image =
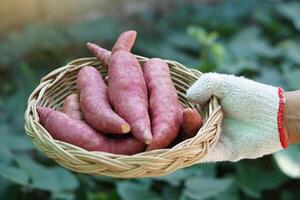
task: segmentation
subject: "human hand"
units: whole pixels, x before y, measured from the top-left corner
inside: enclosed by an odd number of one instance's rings
[[[222,123],[222,133],[218,142],[214,149],[200,162],[235,161],[247,158],[252,159],[276,152],[284,147],[287,147],[286,138],[283,127],[279,129],[279,125],[282,121],[283,110],[279,110],[280,104],[283,104],[282,89],[259,83],[242,77],[238,77],[231,75],[226,75],[214,73],[208,73],[201,76],[191,87],[187,92],[188,99],[201,104],[206,102],[213,96],[218,97],[224,113],[224,119]]]

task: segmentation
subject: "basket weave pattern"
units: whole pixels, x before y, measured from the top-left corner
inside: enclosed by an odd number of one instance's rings
[[[107,70],[94,58],[84,58],[75,60],[64,66],[53,71],[43,78],[40,83],[30,96],[28,100],[28,106],[25,115],[25,129],[27,134],[41,151],[61,165],[73,171],[95,175],[104,175],[122,178],[131,178],[166,175],[178,169],[193,165],[203,158],[216,144],[220,136],[223,114],[217,99],[213,97],[206,108],[202,109],[196,105],[188,101],[185,96],[186,90],[202,75],[199,71],[187,68],[175,61],[165,60],[168,63],[173,81],[177,90],[181,103],[186,107],[194,108],[201,112],[204,119],[204,124],[195,137],[184,141],[169,149],[162,149],[139,153],[131,156],[123,155],[119,155],[102,152],[91,152],[70,144],[53,139],[49,133],[40,125],[36,109],[39,106],[46,106],[60,111],[64,98],[76,90],[76,77],[79,70],[85,66],[94,66],[99,70],[104,78],[107,74]],[[140,63],[143,64],[148,58],[137,56]]]

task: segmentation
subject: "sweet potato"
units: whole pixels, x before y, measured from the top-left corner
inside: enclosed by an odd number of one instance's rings
[[[136,35],[136,31],[128,31],[120,35],[116,43],[113,48],[110,64],[108,70],[108,93],[110,101],[115,111],[129,123],[131,127],[132,133],[139,140],[148,144],[152,143],[152,137],[150,121],[148,110],[148,103],[147,90],[141,67],[135,56],[129,52],[125,46],[121,44],[124,40],[127,41],[130,35]]]
[[[170,148],[176,145],[181,142],[185,139],[185,134],[183,128],[183,116],[184,108],[179,102],[179,115],[180,127],[179,132],[176,138],[168,147],[169,148]]]
[[[118,38],[112,49],[112,52],[116,52],[121,50],[123,51],[130,52],[132,47],[133,47],[134,43],[136,39],[136,35],[137,35],[136,31],[125,31],[127,32],[123,32]]]
[[[134,31],[127,31],[122,34],[122,37],[119,37],[119,39],[114,47],[114,51],[120,50],[131,51],[132,46],[133,47],[136,37],[136,32]],[[87,43],[87,45],[88,49],[92,52],[103,65],[104,67],[108,67],[110,62],[111,52],[93,43]]]
[[[87,43],[87,46],[90,51],[94,54],[101,63],[103,66],[107,68],[108,67],[110,62],[111,52],[93,43]]]
[[[119,134],[128,133],[130,130],[130,125],[123,119],[113,111],[110,105],[109,100],[107,94],[107,87],[102,78],[99,72],[93,67],[86,66],[81,69],[78,74],[77,79],[77,87],[79,94],[79,98],[81,109],[85,119],[90,126],[100,132],[105,133],[112,133]]]
[[[151,150],[163,148],[167,147],[176,137],[178,135],[180,126],[181,119],[180,114],[180,107],[176,89],[171,79],[169,68],[167,64],[162,60],[158,58],[153,58],[144,63],[144,76],[148,90],[149,96],[149,106],[151,122],[153,137],[153,141],[147,148],[147,150]]]
[[[109,139],[97,132],[85,123],[82,121],[72,119],[65,114],[61,112],[48,108],[43,107],[39,107],[37,110],[39,116],[40,122],[43,126],[50,134],[53,138],[59,140],[72,144],[90,151],[100,151],[117,154],[121,154],[130,155],[135,154],[141,152],[145,149],[145,144],[132,137],[124,140],[119,140]]]
[[[180,127],[184,126],[183,125],[183,113],[185,109],[182,105],[183,104],[179,103],[179,115]]]
[[[63,106],[62,111],[70,117],[77,120],[83,120],[83,116],[81,111],[79,102],[79,98],[77,94],[73,93],[66,97],[66,98],[63,103]]]
[[[203,124],[203,120],[201,116],[198,112],[199,111],[194,110],[190,108],[188,108],[184,110],[183,115],[183,127],[182,125],[184,132],[184,138],[187,139],[195,136],[199,130],[202,126]]]

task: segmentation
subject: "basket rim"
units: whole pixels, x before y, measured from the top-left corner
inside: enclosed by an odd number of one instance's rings
[[[27,107],[25,114],[25,127],[26,133],[33,141],[37,147],[49,157],[52,158],[61,165],[74,171],[98,175],[105,175],[122,178],[135,177],[158,176],[170,173],[177,169],[189,166],[197,162],[193,158],[189,163],[182,158],[174,161],[174,156],[183,152],[195,151],[197,144],[202,151],[191,155],[197,154],[198,161],[202,159],[216,144],[220,136],[223,113],[217,98],[213,97],[209,102],[207,119],[203,126],[195,137],[186,140],[179,143],[171,148],[167,148],[143,152],[132,155],[124,155],[108,153],[96,151],[88,151],[84,149],[68,143],[53,139],[47,131],[38,121],[38,117],[36,109],[46,91],[57,83],[68,73],[77,70],[86,65],[102,65],[95,57],[88,57],[76,59],[63,66],[52,71],[42,78],[39,85],[35,89],[28,98]],[[181,70],[196,80],[203,74],[199,71],[194,69],[189,69],[177,61],[171,60],[164,60],[170,66],[176,66],[176,70]],[[79,166],[74,167],[68,163],[75,163],[78,165],[84,165],[99,166],[111,167],[115,169],[116,173],[111,173],[106,170],[92,168],[83,170]],[[155,165],[163,165],[169,163],[167,168],[145,172],[144,166],[155,168]],[[150,58],[145,57],[136,55],[141,64]],[[134,167],[138,168],[135,171],[131,169],[130,173],[126,173],[126,169]],[[204,141],[200,146],[199,141]],[[184,155],[190,160],[189,155]]]

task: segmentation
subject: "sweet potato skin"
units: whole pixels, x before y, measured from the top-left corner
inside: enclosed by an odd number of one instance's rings
[[[126,51],[130,52],[135,42],[137,33],[134,31],[127,31],[123,33],[122,33],[118,39],[115,46],[114,45],[113,51],[123,50]],[[110,63],[111,53],[110,51],[95,44],[88,42],[87,45],[88,49],[94,54],[104,67],[108,67]]]
[[[180,125],[181,129],[183,125],[183,114],[185,109],[181,103],[179,103],[179,117]]]
[[[136,39],[137,32],[132,30],[128,31],[126,31],[120,34],[120,35],[115,43],[115,44],[112,49],[112,53],[116,52],[117,51],[125,51],[130,52],[133,46]]]
[[[190,108],[188,108],[184,110],[183,115],[183,125],[182,125],[184,133],[184,138],[187,139],[195,136],[202,126],[203,125],[203,121],[202,116],[198,113],[199,112]]]
[[[177,92],[173,83],[171,79],[169,68],[167,64],[162,60],[157,58],[153,58],[144,63],[144,77],[147,85],[149,96],[149,106],[151,122],[153,137],[153,141],[147,148],[147,150],[151,150],[163,148],[167,147],[178,135],[181,121],[179,103]]]
[[[141,152],[145,149],[145,144],[132,137],[127,139],[121,140],[108,139],[102,134],[97,132],[85,123],[83,121],[75,120],[63,113],[52,109],[43,107],[39,107],[37,110],[39,116],[40,122],[53,138],[59,140],[72,144],[85,149],[89,151],[100,151],[117,154],[132,155]]]
[[[82,113],[80,108],[79,99],[78,95],[75,93],[73,93],[66,97],[63,103],[62,111],[70,117],[77,120],[84,120]]]
[[[179,115],[180,127],[179,132],[176,138],[168,147],[169,148],[170,148],[176,145],[181,142],[186,138],[184,137],[185,135],[183,128],[183,116],[184,108],[180,102],[179,104]]]
[[[121,50],[122,51],[117,51],[112,54],[111,61],[110,65],[108,69],[108,93],[110,101],[114,108],[117,113],[129,123],[131,127],[132,133],[136,138],[148,144],[152,143],[152,137],[150,121],[148,110],[148,102],[147,91],[145,82],[141,68],[137,60],[134,55],[129,52]]]
[[[102,65],[103,66],[107,68],[108,67],[110,62],[111,52],[106,49],[99,46],[93,43],[89,43],[91,42],[87,43],[87,46],[90,51],[94,54],[101,63]]]
[[[80,105],[82,111],[85,119],[89,125],[98,131],[105,133],[110,133],[119,134],[128,133],[130,130],[130,125],[122,118],[113,111],[110,105],[107,93],[107,87],[100,74],[97,70],[93,67],[86,66],[81,69],[78,74],[77,79],[77,88],[79,93]]]

